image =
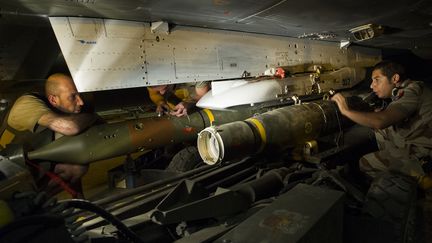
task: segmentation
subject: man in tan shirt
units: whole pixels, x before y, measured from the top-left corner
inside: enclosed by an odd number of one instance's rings
[[[13,143],[23,144],[29,150],[36,149],[46,144],[63,135],[74,135],[79,133],[93,123],[96,119],[95,114],[80,114],[82,108],[84,104],[71,77],[64,74],[57,73],[50,76],[47,80],[45,86],[45,97],[35,93],[30,94],[26,94],[18,98],[5,118],[3,126],[4,130],[1,131],[0,144],[0,148],[4,147],[8,144]],[[55,164],[53,170],[58,175],[65,181],[73,184],[79,182],[79,180],[87,171],[87,166],[67,164]]]
[[[420,182],[425,179],[425,175],[430,178],[431,172],[423,169],[425,163],[430,162],[432,155],[432,92],[423,82],[406,79],[404,69],[400,64],[389,61],[384,61],[377,64],[373,69],[371,87],[377,96],[382,99],[391,98],[391,103],[383,109],[372,112],[361,112],[349,109],[345,99],[341,94],[337,94],[331,99],[336,102],[342,114],[357,123],[375,130],[379,151],[365,155],[359,160],[359,166],[361,170],[372,177],[383,171],[394,171],[416,177]],[[421,187],[429,187],[425,185]]]

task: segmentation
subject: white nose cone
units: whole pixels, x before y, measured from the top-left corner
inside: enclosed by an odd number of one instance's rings
[[[201,108],[215,109],[215,110],[228,108],[234,106],[264,102],[276,99],[276,95],[282,93],[281,85],[274,78],[269,80],[253,81],[237,80],[239,81],[226,81],[212,82],[212,89],[198,101],[196,105]]]

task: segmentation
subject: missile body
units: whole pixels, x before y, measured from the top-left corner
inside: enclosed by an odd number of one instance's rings
[[[289,148],[293,148],[298,145],[324,135],[343,129],[347,124],[347,119],[343,119],[334,102],[326,101],[318,101],[304,104],[284,107],[269,111],[243,121],[239,121],[228,123],[215,127],[209,127],[200,132],[198,136],[198,149],[202,159],[209,164],[214,164],[231,158],[249,155],[258,153],[264,150],[277,151],[281,151]]]
[[[195,112],[185,117],[175,117],[145,118],[109,124],[104,124],[91,127],[81,134],[74,136],[65,136],[58,139],[49,144],[38,149],[27,153],[27,157],[32,160],[44,160],[63,163],[85,164],[91,162],[139,151],[156,148],[172,144],[188,141],[192,141],[196,139],[197,133],[206,127],[215,123],[221,124],[238,120],[242,120],[253,115],[252,109],[246,108],[242,109],[229,111],[215,111],[206,109]]]

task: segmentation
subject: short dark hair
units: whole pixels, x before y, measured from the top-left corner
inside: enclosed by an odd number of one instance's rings
[[[397,74],[400,76],[400,80],[402,81],[406,79],[406,77],[405,68],[400,64],[393,61],[386,60],[378,63],[373,67],[373,70],[381,70],[384,76],[385,76],[390,80],[393,76],[393,75]]]

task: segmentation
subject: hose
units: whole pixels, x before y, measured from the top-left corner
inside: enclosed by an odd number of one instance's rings
[[[60,203],[64,203],[68,206],[66,207],[71,207],[86,210],[94,213],[98,215],[106,220],[118,229],[119,231],[123,236],[136,243],[142,243],[144,242],[136,233],[131,230],[122,222],[116,217],[101,207],[95,204],[85,200],[77,199],[71,199],[69,200],[65,200]]]

